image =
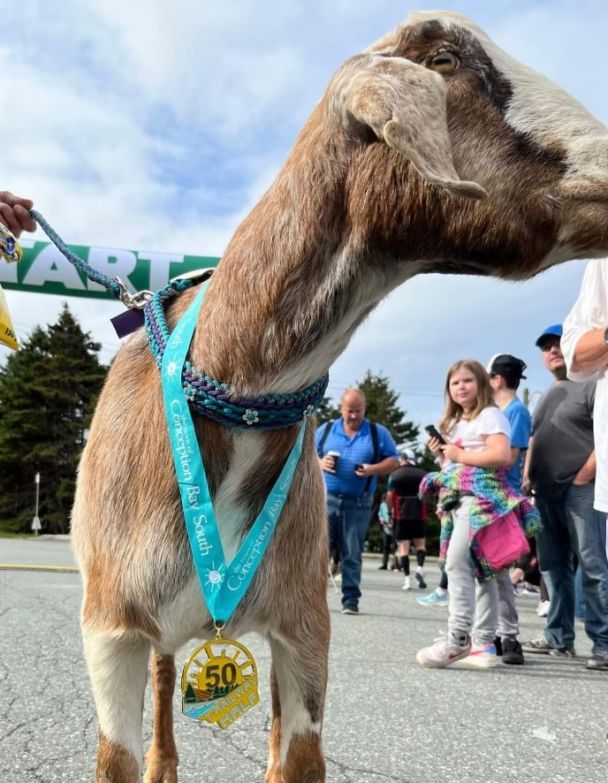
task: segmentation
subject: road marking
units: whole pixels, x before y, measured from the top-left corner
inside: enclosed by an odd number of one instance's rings
[[[13,570],[36,571],[79,573],[79,569],[75,566],[61,566],[47,565],[25,564],[0,563],[0,570]]]

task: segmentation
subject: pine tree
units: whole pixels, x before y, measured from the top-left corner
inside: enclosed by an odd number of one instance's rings
[[[318,426],[324,422],[333,421],[340,417],[340,413],[339,408],[333,405],[330,398],[324,396],[322,401],[315,411]]]
[[[391,389],[388,377],[381,374],[375,375],[368,369],[362,381],[353,384],[353,388],[360,388],[366,396],[366,418],[381,424],[387,428],[398,445],[415,445],[419,435],[419,429],[417,425],[405,419],[406,413],[397,404],[399,394]],[[334,421],[341,417],[339,403],[335,406],[330,398],[324,397],[321,403],[316,410],[317,424],[320,425],[328,421]]]
[[[96,357],[101,345],[92,341],[88,333],[84,333],[65,304],[57,322],[44,330],[37,327],[19,351],[10,356],[5,366],[0,369],[0,525],[23,531],[29,530],[34,510],[34,476],[40,472],[40,516],[44,530],[50,532],[67,532],[75,485],[76,469],[96,400],[105,376],[105,369]]]
[[[405,419],[406,412],[397,405],[399,394],[390,388],[388,377],[381,374],[374,375],[368,369],[363,379],[355,385],[364,392],[367,401],[366,410],[366,417],[381,424],[387,428],[398,445],[415,443],[419,434],[419,427]]]

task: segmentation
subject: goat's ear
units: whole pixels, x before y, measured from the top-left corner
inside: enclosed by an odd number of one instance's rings
[[[358,123],[370,127],[377,137],[402,154],[427,181],[458,195],[480,200],[487,196],[486,190],[475,182],[460,180],[454,166],[447,122],[446,85],[439,74],[403,58],[364,55],[351,60],[339,76],[335,95],[341,110],[343,122],[347,128],[353,128]]]

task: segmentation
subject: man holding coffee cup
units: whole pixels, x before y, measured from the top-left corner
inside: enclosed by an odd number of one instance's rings
[[[331,552],[335,548],[339,551],[342,564],[342,610],[344,614],[358,614],[363,548],[369,524],[372,505],[378,476],[388,474],[398,466],[398,453],[395,442],[386,428],[365,418],[366,399],[362,391],[354,387],[344,391],[340,406],[341,419],[321,425],[316,434],[316,447],[327,490],[327,507]]]
[[[336,473],[338,462],[340,455],[338,451],[331,450],[327,452],[326,457],[331,458],[331,467],[324,468],[327,472]]]

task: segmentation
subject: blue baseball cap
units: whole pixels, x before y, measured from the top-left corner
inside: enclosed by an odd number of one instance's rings
[[[538,338],[534,344],[538,347],[542,347],[543,343],[545,342],[547,337],[561,337],[563,333],[563,329],[562,324],[553,324],[555,325],[548,326]]]

